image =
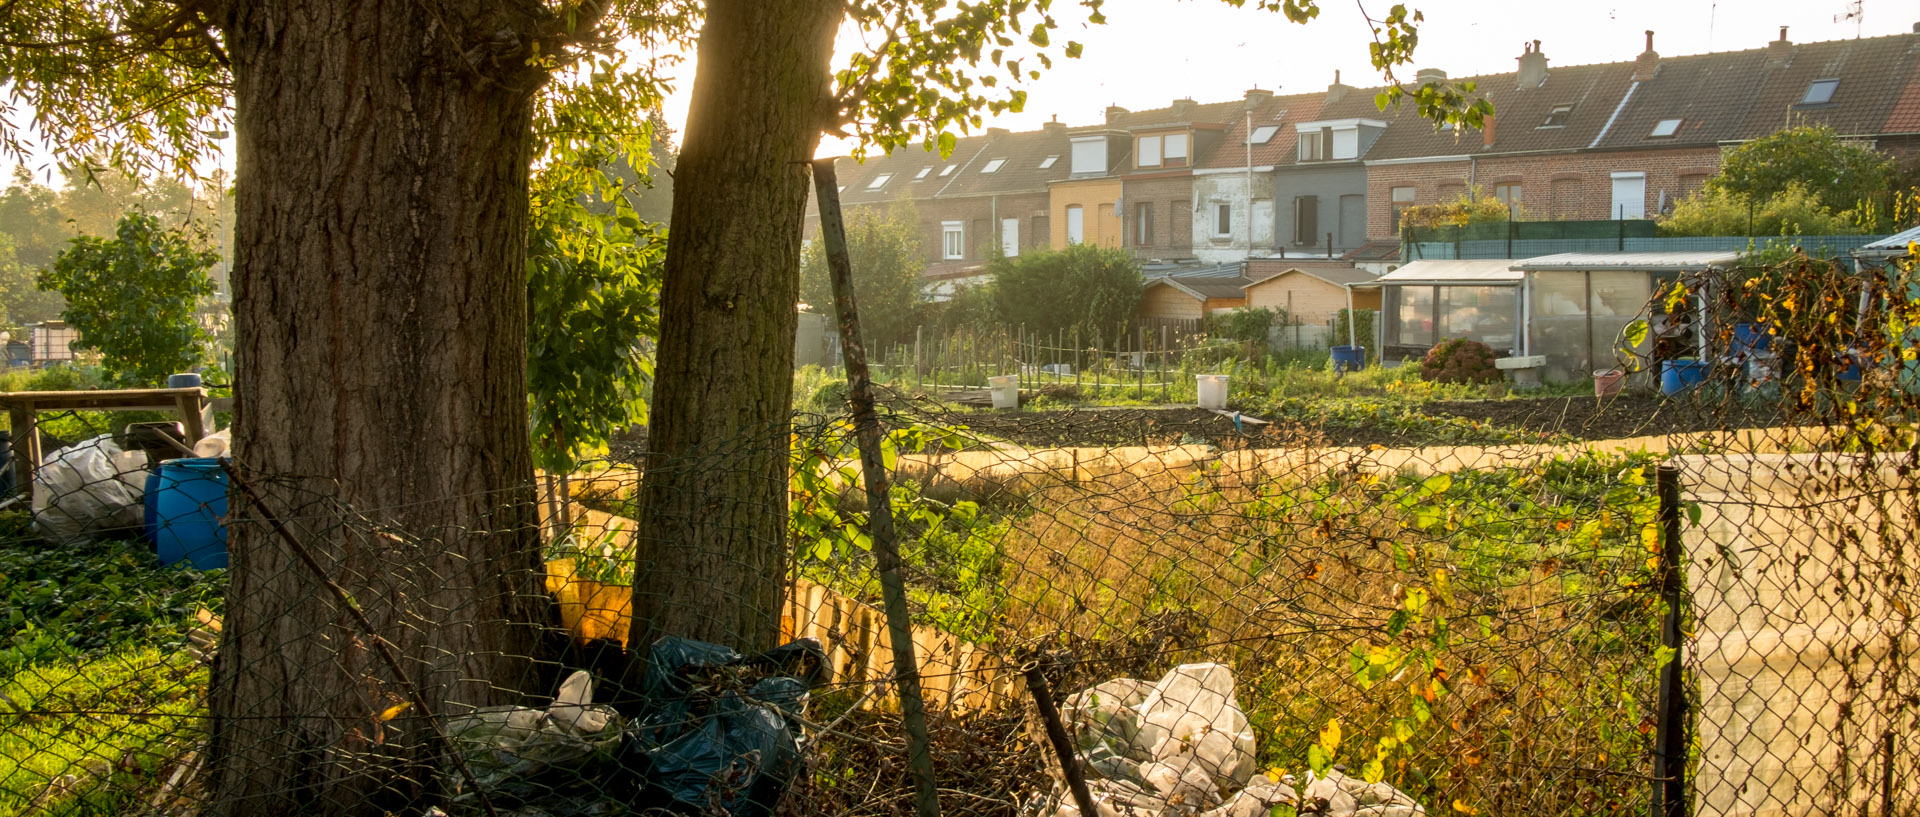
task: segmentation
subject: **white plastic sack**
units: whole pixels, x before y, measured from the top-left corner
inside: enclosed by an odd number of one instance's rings
[[[1222,790],[1236,790],[1246,786],[1253,774],[1255,762],[1255,740],[1249,721],[1235,699],[1235,680],[1229,667],[1215,663],[1181,665],[1168,672],[1140,706],[1141,722],[1135,745],[1147,748],[1149,761],[1183,769],[1189,765],[1199,765]]]
[[[57,543],[75,540],[105,531],[139,527],[144,523],[143,496],[147,473],[144,453],[123,451],[108,433],[47,454],[35,473],[33,507],[36,527],[50,540]]]
[[[210,458],[224,457],[228,455],[231,444],[231,428],[215,432],[204,437],[193,445],[195,457]]]

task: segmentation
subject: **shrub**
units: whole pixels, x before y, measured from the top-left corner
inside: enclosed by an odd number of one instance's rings
[[[1209,335],[1249,343],[1254,343],[1264,347],[1269,343],[1270,330],[1274,327],[1287,325],[1288,316],[1283,309],[1261,307],[1257,308],[1244,308],[1207,315],[1203,322],[1204,329]]]
[[[1751,202],[1737,194],[1716,189],[1705,190],[1678,203],[1670,214],[1658,223],[1661,236],[1725,236],[1842,235],[1859,233],[1860,229],[1852,213],[1836,213],[1815,193],[1796,181],[1779,193]]]
[[[1456,338],[1444,340],[1428,352],[1421,364],[1421,375],[1423,380],[1442,383],[1491,383],[1501,378],[1499,372],[1494,366],[1495,355],[1490,347],[1477,341]]]
[[[1035,250],[989,262],[997,314],[1009,325],[1022,326],[1041,336],[1078,333],[1079,342],[1090,345],[1096,337],[1113,338],[1121,328],[1133,322],[1145,283],[1139,265],[1126,250],[1081,243],[1059,250]]]

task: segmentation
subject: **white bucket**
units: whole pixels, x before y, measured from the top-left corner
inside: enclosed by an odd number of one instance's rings
[[[1197,375],[1197,401],[1200,408],[1224,410],[1227,404],[1228,375]]]
[[[993,376],[988,378],[992,402],[992,406],[997,409],[1013,409],[1019,407],[1018,377],[1013,375]]]

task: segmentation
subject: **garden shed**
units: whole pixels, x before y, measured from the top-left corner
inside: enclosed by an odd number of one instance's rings
[[[1853,252],[1857,266],[1883,268],[1892,260],[1912,257],[1910,247],[1920,242],[1920,226],[1883,238],[1860,247]]]
[[[1417,358],[1444,339],[1465,338],[1483,342],[1500,355],[1524,354],[1525,343],[1516,328],[1523,325],[1520,295],[1524,274],[1511,268],[1515,262],[1506,259],[1482,259],[1474,260],[1418,260],[1401,267],[1367,285],[1380,287],[1384,318],[1384,359]]]
[[[1730,266],[1738,259],[1740,253],[1724,250],[1607,253],[1563,253],[1509,262],[1513,270],[1524,275],[1522,286],[1523,321],[1522,354],[1545,357],[1540,376],[1550,382],[1571,382],[1592,377],[1593,370],[1617,367],[1615,348],[1622,330],[1638,318],[1648,318],[1658,325],[1662,316],[1646,314],[1654,292],[1668,287],[1683,274]]]
[[[1163,277],[1148,280],[1143,291],[1138,313],[1144,322],[1173,320],[1197,321],[1215,311],[1246,306],[1246,294],[1242,288],[1250,282],[1235,266],[1221,268],[1218,272],[1212,270]]]
[[[1309,325],[1324,325],[1348,305],[1347,287],[1371,284],[1377,278],[1374,274],[1350,265],[1300,265],[1284,267],[1270,276],[1247,285],[1244,289],[1248,307],[1283,309],[1291,319]],[[1374,288],[1354,292],[1353,303],[1355,309],[1379,309],[1380,293]],[[1266,270],[1256,269],[1253,277],[1260,278]]]

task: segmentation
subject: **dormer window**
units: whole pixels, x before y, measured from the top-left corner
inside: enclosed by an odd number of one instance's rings
[[[1041,163],[1038,166],[1039,169],[1049,169],[1055,164],[1060,157],[1057,155],[1049,155],[1043,159]]]
[[[1325,120],[1298,123],[1294,126],[1298,135],[1298,160],[1302,162],[1333,160],[1352,160],[1360,157],[1363,141],[1368,141],[1385,127],[1385,123],[1377,120],[1355,118],[1351,119]]]
[[[1136,142],[1136,167],[1159,167],[1162,163],[1162,138],[1158,136],[1144,136],[1138,138]]]
[[[1811,82],[1799,105],[1809,105],[1826,104],[1831,102],[1840,81],[1836,79],[1822,79]]]
[[[1332,133],[1331,129],[1316,129],[1309,131],[1301,131],[1298,145],[1298,160],[1303,162],[1310,161],[1320,161],[1328,158],[1331,151]]]
[[[914,178],[915,181],[922,180],[928,176],[932,170],[932,166],[926,166],[918,171]]]
[[[950,164],[941,169],[939,176],[943,178],[949,176],[956,169],[958,165]]]
[[[1187,164],[1188,154],[1188,135],[1183,133],[1165,135],[1163,142],[1163,157],[1166,165],[1175,166],[1183,166]]]
[[[1684,121],[1681,119],[1666,119],[1658,121],[1649,134],[1649,138],[1673,137]]]
[[[1554,105],[1549,114],[1539,127],[1543,128],[1556,127],[1563,127],[1569,118],[1574,106],[1570,104]]]
[[[875,177],[869,184],[866,189],[870,191],[882,189],[890,180],[894,175],[890,173],[883,173]]]
[[[997,171],[1004,165],[1006,160],[1003,158],[998,158],[990,161],[979,171],[984,174],[993,173]]]
[[[1252,132],[1249,139],[1249,144],[1267,144],[1278,131],[1278,127],[1269,125],[1255,128]]]

